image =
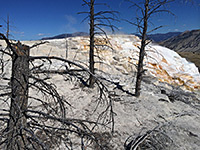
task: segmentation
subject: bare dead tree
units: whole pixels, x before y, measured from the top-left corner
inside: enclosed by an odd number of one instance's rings
[[[15,51],[12,56],[12,66],[11,87],[11,101],[9,113],[10,118],[9,121],[7,129],[9,130],[7,142],[8,140],[7,149],[13,150],[16,149],[25,149],[26,147],[26,140],[27,140],[23,129],[26,128],[26,120],[25,113],[27,109],[28,101],[28,90],[29,70],[29,47],[21,45],[22,44],[18,42],[15,46],[14,44],[13,50]],[[21,137],[16,135],[21,135]],[[12,138],[15,137],[16,136],[16,138]]]
[[[2,27],[2,31],[0,31],[1,34],[4,34],[6,39],[10,39],[13,38],[14,40],[14,35],[10,32],[13,32],[10,30],[14,30],[17,28],[12,24],[14,23],[10,20],[10,16],[8,13],[6,19],[2,18],[1,19],[3,23],[2,22],[2,26],[1,24],[0,27]],[[3,39],[4,40],[1,35],[0,34],[1,39]],[[9,51],[9,48],[8,49]]]
[[[95,0],[91,0],[89,1],[83,0],[84,3],[83,6],[86,5],[89,7],[89,11],[87,12],[81,12],[78,14],[87,14],[87,17],[83,19],[83,21],[87,20],[89,17],[90,33],[90,43],[89,60],[89,69],[92,74],[95,74],[95,69],[94,64],[95,66],[94,53],[95,47],[97,46],[95,43],[95,35],[105,35],[107,38],[107,35],[105,31],[104,31],[102,27],[107,27],[111,29],[114,33],[114,29],[117,29],[117,27],[111,24],[113,23],[110,22],[114,21],[118,21],[117,18],[116,14],[119,12],[115,11],[111,11],[113,10],[107,11],[103,11],[95,12],[95,5],[103,5],[107,6],[107,4],[103,3],[95,3]],[[89,86],[92,87],[93,87],[95,81],[93,77],[94,76],[90,76],[89,81]]]
[[[7,27],[6,34],[7,39],[9,39],[10,29],[10,24],[9,15],[7,15],[7,19],[6,23]]]
[[[143,135],[138,135],[136,138],[133,136],[128,137],[125,142],[124,145],[125,150],[129,150],[144,149],[154,149],[152,150],[161,149],[172,149],[170,148],[174,147],[173,140],[167,135],[163,129],[164,129],[165,125],[159,125],[154,128],[154,129],[146,131]]]
[[[142,77],[145,71],[144,68],[144,63],[145,51],[145,47],[151,42],[147,41],[147,34],[158,29],[162,27],[163,26],[160,26],[156,27],[149,31],[148,29],[151,17],[155,14],[158,13],[166,12],[172,14],[170,11],[162,7],[165,5],[175,0],[144,0],[141,2],[135,2],[131,0],[126,0],[131,3],[131,6],[129,7],[136,7],[137,9],[141,14],[136,18],[137,22],[132,22],[128,20],[126,20],[126,21],[135,26],[137,26],[138,29],[140,34],[142,35],[141,38],[142,38],[141,42],[141,46],[139,48],[140,52],[139,53],[139,60],[137,68],[136,84],[135,91],[135,96],[138,97],[140,96],[141,88]]]
[[[29,50],[46,42],[37,43],[32,46],[28,46],[24,45],[19,42],[16,44],[8,40],[4,35],[0,33],[0,37],[7,43],[7,48],[4,49],[0,46],[0,54],[4,54],[3,57],[11,57],[12,65],[12,74],[11,78],[6,76],[5,72],[9,67],[9,60],[7,68],[2,70],[2,73],[0,79],[8,84],[2,89],[0,87],[0,102],[5,103],[7,107],[4,109],[0,109],[0,148],[3,148],[11,150],[18,149],[18,150],[25,149],[53,149],[55,145],[59,146],[61,143],[68,149],[72,149],[76,141],[73,139],[80,138],[80,145],[81,149],[85,149],[85,146],[91,145],[91,143],[96,143],[95,145],[103,150],[103,148],[95,131],[95,127],[111,128],[108,126],[111,122],[114,130],[114,113],[112,105],[113,101],[109,96],[109,92],[107,88],[100,79],[96,76],[88,69],[79,64],[63,58],[52,56],[29,56]],[[72,105],[61,95],[59,93],[53,83],[49,82],[50,74],[59,74],[77,78],[83,84],[87,85],[85,75],[89,76],[92,75],[95,79],[95,83],[98,87],[99,94],[96,109],[100,103],[105,103],[105,108],[96,120],[90,120],[78,119],[67,117],[67,111]],[[45,64],[52,64],[55,60],[75,66],[76,69],[50,70],[44,67]],[[29,90],[35,91],[37,95],[29,95]],[[33,102],[38,103],[37,107],[29,104]],[[34,61],[39,61],[40,63],[35,64]],[[5,58],[1,58],[2,61],[5,61]],[[3,67],[6,67],[5,62]],[[86,74],[81,74],[83,72]]]
[[[93,73],[94,75],[94,0],[90,0],[90,45],[89,60],[89,66],[90,64],[89,68],[92,74]],[[90,75],[89,82],[90,87],[92,87],[94,83],[94,79],[92,75],[91,77]]]

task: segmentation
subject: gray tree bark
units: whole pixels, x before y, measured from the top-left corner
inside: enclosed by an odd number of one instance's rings
[[[144,72],[143,68],[143,64],[145,53],[146,40],[146,36],[148,25],[148,20],[149,4],[149,0],[145,0],[145,10],[144,21],[142,36],[141,46],[139,56],[139,61],[137,69],[136,85],[135,90],[135,96],[138,97],[140,96],[141,88],[142,77]]]
[[[6,23],[7,25],[6,38],[9,39],[10,27],[9,14],[7,17],[7,22]]]
[[[26,113],[28,101],[28,89],[29,69],[29,47],[21,44],[19,41],[13,48],[14,51],[12,57],[12,66],[11,87],[12,93],[11,97],[11,101],[9,118],[8,129],[7,146],[7,150],[11,150],[26,149],[26,137],[24,129],[26,128],[26,126],[27,120],[25,115]]]
[[[94,41],[95,43],[94,38],[94,0],[90,0],[90,45],[89,60],[89,69],[92,74],[94,74]],[[93,86],[95,81],[93,75],[90,75],[89,82],[89,86],[91,87]]]

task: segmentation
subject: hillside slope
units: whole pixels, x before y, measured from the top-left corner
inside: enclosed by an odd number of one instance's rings
[[[60,39],[72,37],[81,36],[88,36],[89,34],[85,32],[76,32],[74,33],[62,34],[51,37],[45,37],[40,40],[47,40],[56,39]]]
[[[163,41],[167,40],[168,39],[172,38],[181,34],[183,32],[169,32],[167,33],[160,33],[152,34],[148,34],[147,38],[150,40],[152,40],[152,41],[157,43]],[[142,36],[138,34],[137,34],[133,34],[140,37]]]
[[[161,45],[169,48],[175,51],[180,52],[200,52],[200,30],[193,30],[191,31],[186,31],[179,35],[171,38],[159,43]]]

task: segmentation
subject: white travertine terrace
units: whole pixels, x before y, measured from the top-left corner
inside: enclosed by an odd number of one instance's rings
[[[164,47],[151,43],[146,46],[145,67],[147,70],[147,74],[157,77],[160,82],[166,82],[171,84],[182,85],[185,89],[192,90],[200,90],[200,75],[197,67],[192,63],[183,58],[174,51]],[[108,37],[109,41],[105,39],[98,37],[96,38],[97,50],[95,55],[97,55],[101,58],[96,58],[97,63],[95,64],[98,69],[103,71],[107,73],[118,74],[119,72],[127,74],[136,71],[135,65],[137,65],[139,52],[140,40],[137,36],[131,35],[110,35]],[[42,45],[31,50],[31,55],[35,56],[46,55],[53,56],[66,57],[66,42],[67,44],[68,53],[67,59],[80,62],[88,63],[89,39],[88,37],[73,37],[73,38],[50,40],[48,44]],[[38,41],[24,41],[23,43],[28,45],[32,45]],[[0,41],[1,46],[5,46],[4,42]],[[56,69],[58,62],[54,66]]]

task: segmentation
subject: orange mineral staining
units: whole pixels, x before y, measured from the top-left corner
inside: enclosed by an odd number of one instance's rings
[[[167,64],[168,64],[167,60],[163,57],[162,60],[162,62],[166,63]]]

